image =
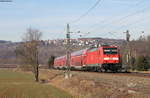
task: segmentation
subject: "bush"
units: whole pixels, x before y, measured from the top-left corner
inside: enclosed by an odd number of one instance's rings
[[[147,71],[150,67],[149,68],[148,58],[144,56],[138,56],[136,62],[136,69],[140,71]]]
[[[55,57],[53,56],[51,56],[48,61],[48,68],[52,68],[52,65],[53,67]]]

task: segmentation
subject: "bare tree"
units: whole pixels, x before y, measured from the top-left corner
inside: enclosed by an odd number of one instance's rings
[[[39,54],[39,45],[40,39],[42,35],[42,34],[39,30],[30,28],[28,30],[27,28],[27,33],[25,33],[25,35],[23,37],[23,44],[22,44],[16,48],[17,56],[19,56],[19,57],[24,64],[26,64],[27,67],[29,65],[32,66],[32,70],[35,76],[35,79],[38,83],[39,79],[39,56],[38,58]]]

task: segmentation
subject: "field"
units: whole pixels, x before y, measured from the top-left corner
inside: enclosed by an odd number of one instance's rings
[[[36,83],[35,83],[33,75],[28,73],[19,72],[15,72],[11,70],[0,70],[0,98],[72,98],[70,97],[72,96],[67,93],[48,84]]]
[[[42,70],[41,69],[40,73],[43,74],[43,78],[48,79],[51,85],[55,86],[59,88],[63,89],[71,94],[77,98],[150,98],[150,74],[146,74],[146,77],[145,75],[128,73],[105,73],[87,72],[75,71],[71,71],[72,75],[72,78],[68,79],[65,79],[64,76],[64,72],[60,70],[44,70],[46,69]]]
[[[17,72],[12,70],[0,70],[0,98],[72,98],[73,95],[74,97],[75,98],[150,98],[150,76],[146,76],[135,74],[125,74],[119,73],[121,74],[109,73],[102,73],[88,72],[84,72],[72,71],[72,78],[68,79],[64,78],[64,71],[54,70],[41,69],[40,72],[40,79],[46,80],[47,83],[37,83],[34,81],[34,77],[31,73],[27,73],[18,71]]]

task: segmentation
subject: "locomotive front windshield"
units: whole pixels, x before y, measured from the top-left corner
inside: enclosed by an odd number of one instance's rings
[[[117,48],[103,48],[104,52],[104,54],[117,54]]]

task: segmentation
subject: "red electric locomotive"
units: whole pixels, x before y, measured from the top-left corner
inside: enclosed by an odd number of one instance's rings
[[[87,70],[104,71],[116,71],[121,70],[120,57],[119,50],[117,46],[105,45],[103,45],[97,48],[91,48],[85,49],[75,52],[71,53],[70,63],[70,67],[74,69]],[[61,56],[63,57],[59,57],[55,59],[54,63],[54,67],[57,68],[66,68],[66,56]]]

